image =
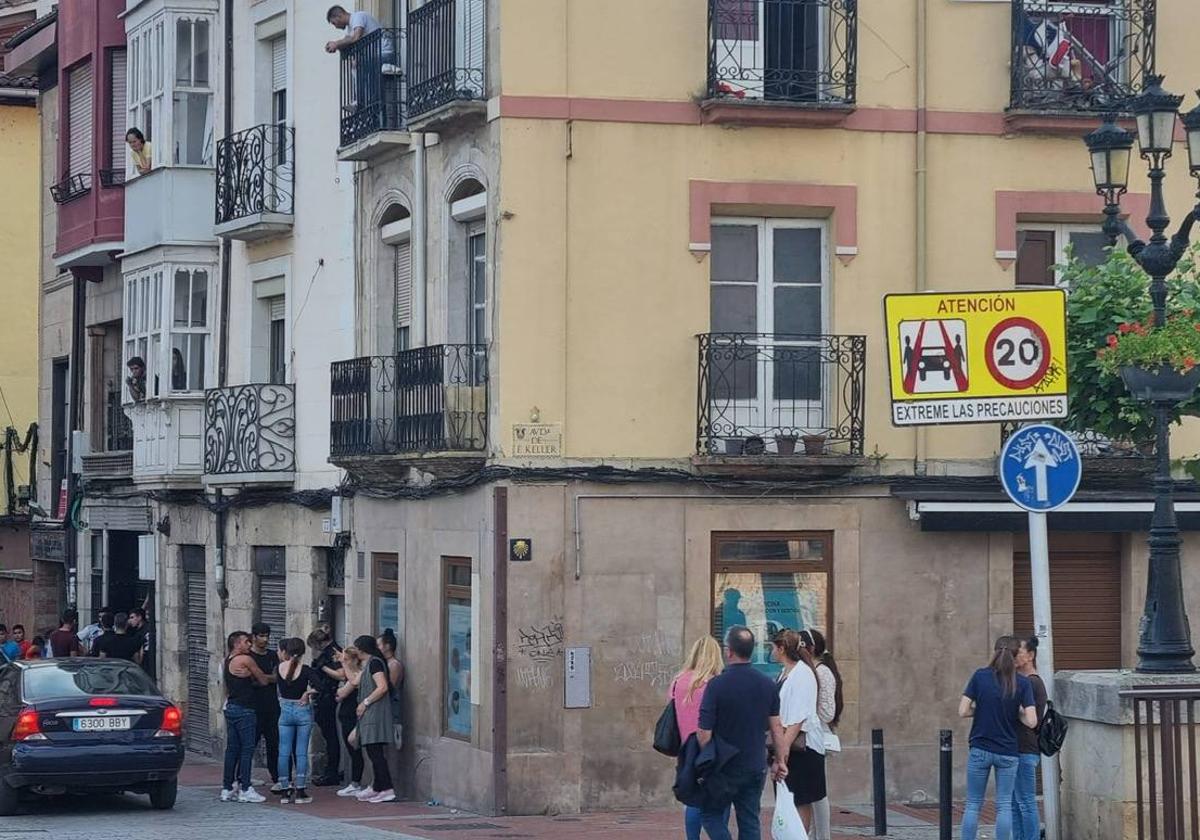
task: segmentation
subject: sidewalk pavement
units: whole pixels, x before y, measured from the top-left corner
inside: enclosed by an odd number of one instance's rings
[[[572,840],[590,840],[625,837],[641,840],[677,840],[682,834],[682,809],[673,807],[577,814],[506,817],[483,816],[415,802],[402,802],[374,805],[336,797],[334,788],[309,788],[315,800],[309,805],[280,805],[278,798],[271,797],[267,807],[341,823],[336,836],[349,839],[364,835],[377,837],[376,832],[389,832],[398,840],[558,840],[569,835]],[[938,840],[937,808],[896,805],[889,808],[887,837],[897,840]],[[221,766],[216,762],[189,756],[180,776],[181,784],[192,790],[211,793],[215,807],[236,809],[260,807],[256,806],[215,804],[220,787]],[[873,808],[866,806],[835,806],[832,820],[834,840],[873,837]],[[764,837],[770,837],[769,825],[773,804],[769,793],[763,803]],[[984,815],[984,823],[995,822],[990,807]],[[981,839],[993,836],[986,828],[981,833]],[[955,807],[955,826],[962,808]]]

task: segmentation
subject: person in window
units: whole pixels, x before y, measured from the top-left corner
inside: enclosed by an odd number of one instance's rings
[[[146,368],[144,360],[139,356],[134,356],[126,363],[130,375],[125,379],[131,400],[138,402],[144,401],[146,397]]]
[[[327,42],[325,47],[326,53],[334,53],[354,43],[363,37],[371,34],[381,28],[379,21],[367,12],[360,11],[348,12],[342,5],[334,5],[327,10],[327,21],[336,28],[344,30],[345,34],[342,38]]]
[[[146,175],[152,168],[152,152],[151,143],[145,137],[141,130],[135,127],[128,130],[125,137],[135,169],[138,175]]]
[[[172,391],[183,391],[188,390],[187,373],[183,355],[181,351],[177,348],[172,348]]]

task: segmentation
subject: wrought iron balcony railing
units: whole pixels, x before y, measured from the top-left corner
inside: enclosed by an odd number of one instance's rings
[[[84,173],[67,176],[59,182],[50,186],[51,199],[57,204],[63,204],[88,194],[92,186],[92,175]]]
[[[485,0],[431,0],[408,14],[406,75],[408,87],[407,113],[410,120],[455,101],[486,100],[486,35]]]
[[[233,477],[267,473],[289,473],[295,470],[295,386],[282,384],[248,384],[205,391],[204,406],[205,428],[204,471],[205,476]]]
[[[1054,0],[1012,0],[1011,108],[1017,110],[1071,112],[1125,111],[1129,98],[1142,89],[1144,77],[1155,72],[1155,0],[1076,0],[1067,3]]]
[[[365,357],[332,363],[331,375],[331,456],[336,457],[441,452],[485,452],[487,447],[488,417],[488,349],[483,345],[447,344],[402,351],[394,356]]]
[[[119,187],[125,184],[125,169],[110,168],[108,169],[99,169],[98,174],[101,185],[105,187]]]
[[[215,221],[218,226],[239,219],[265,214],[293,215],[294,169],[294,132],[291,127],[277,124],[263,124],[229,135],[217,144],[215,175],[216,181]]]
[[[866,351],[865,336],[716,333],[699,335],[699,390],[697,448],[700,455],[787,455],[795,453],[862,456],[863,452]]]
[[[116,387],[107,388],[105,407],[106,416],[105,433],[105,447],[107,452],[130,451],[133,447],[133,431],[132,422],[122,409],[122,395],[120,389]]]
[[[734,100],[846,105],[854,104],[856,92],[857,24],[857,0],[708,0],[708,97]]]
[[[1073,439],[1083,456],[1089,458],[1124,459],[1131,465],[1141,463],[1151,467],[1154,453],[1153,442],[1138,444],[1128,441],[1116,440],[1094,431],[1077,432],[1070,430],[1064,430]],[[1021,427],[1022,423],[1010,421],[1001,423],[1000,428],[1000,446]],[[1046,422],[1057,423],[1062,421],[1051,420]]]
[[[345,48],[341,53],[340,78],[340,144],[345,147],[380,131],[403,129],[404,123],[403,28],[379,29]]]

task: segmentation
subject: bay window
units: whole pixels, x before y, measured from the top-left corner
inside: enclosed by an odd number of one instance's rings
[[[196,265],[160,265],[125,275],[125,363],[136,357],[144,360],[146,372],[145,398],[152,399],[173,394],[196,394],[203,391],[208,385],[209,316],[211,267]]]
[[[128,126],[140,128],[148,141],[152,141],[153,165],[188,165],[211,166],[214,153],[212,89],[212,18],[208,16],[178,15],[163,11],[129,33],[128,41],[130,53]]]

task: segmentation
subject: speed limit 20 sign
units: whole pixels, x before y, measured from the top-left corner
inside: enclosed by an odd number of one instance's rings
[[[1067,415],[1065,294],[1061,289],[994,292],[899,294],[885,296],[884,302],[893,424],[901,426],[1014,421],[1059,418]]]

